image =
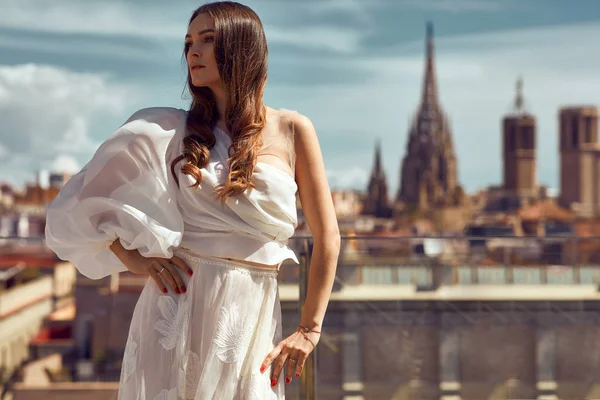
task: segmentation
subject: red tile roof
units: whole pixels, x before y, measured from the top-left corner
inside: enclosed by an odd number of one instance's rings
[[[19,264],[24,264],[25,267],[54,268],[55,264],[60,261],[54,253],[42,253],[38,254],[24,253],[15,253],[11,254],[4,254],[0,255],[0,269],[4,269],[13,267]]]
[[[566,209],[554,203],[548,202],[539,202],[532,205],[522,207],[518,213],[519,217],[524,221],[538,221],[543,219],[547,220],[564,221],[564,222],[573,220],[573,214]]]

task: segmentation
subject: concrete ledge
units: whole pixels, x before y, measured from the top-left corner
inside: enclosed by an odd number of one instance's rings
[[[461,390],[461,383],[456,381],[446,381],[444,382],[440,382],[439,387],[440,395],[439,400],[461,400],[460,392]]]
[[[558,389],[558,383],[555,381],[540,381],[536,383],[536,388],[538,392],[537,400],[560,400],[556,393]]]
[[[558,383],[555,381],[538,381],[536,385],[536,389],[539,391],[556,391],[558,388]]]
[[[440,382],[440,386],[439,384],[440,391],[447,392],[459,392],[461,389],[461,383],[456,381],[447,381],[443,382]]]
[[[363,391],[364,389],[364,385],[361,381],[357,381],[355,382],[347,382],[343,383],[342,387],[343,391],[348,392],[354,392]]]

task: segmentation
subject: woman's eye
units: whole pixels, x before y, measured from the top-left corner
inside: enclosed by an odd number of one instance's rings
[[[214,41],[214,37],[212,36],[208,36],[204,38],[204,42],[207,43],[213,42]],[[185,42],[184,49],[187,50],[192,46],[192,43],[190,42]]]

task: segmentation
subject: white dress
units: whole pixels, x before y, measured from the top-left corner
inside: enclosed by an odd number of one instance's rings
[[[172,108],[152,108],[139,111],[102,144],[88,164],[68,181],[47,211],[46,243],[62,259],[71,261],[83,275],[95,279],[127,270],[108,247],[117,237],[126,249],[136,249],[145,257],[181,257],[193,270],[192,277],[182,274],[187,290],[185,294],[162,293],[149,278],[135,307],[123,359],[119,391],[119,400],[239,399],[247,400],[284,399],[284,377],[280,376],[276,386],[271,387],[271,367],[261,374],[260,366],[265,357],[282,338],[280,306],[277,283],[278,268],[261,268],[221,259],[225,257],[273,265],[289,259],[299,262],[287,243],[297,225],[296,196],[297,186],[292,177],[278,167],[258,162],[253,177],[256,188],[227,200],[224,207],[213,193],[214,187],[223,182],[227,174],[229,135],[215,128],[216,143],[209,164],[202,169],[203,179],[199,189],[188,188],[194,180],[176,169],[181,188],[177,187],[170,171],[171,161],[183,152],[186,111]]]

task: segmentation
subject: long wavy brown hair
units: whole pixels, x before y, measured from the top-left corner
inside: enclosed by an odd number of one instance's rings
[[[214,20],[215,32],[214,47],[216,63],[226,92],[226,114],[224,119],[232,140],[229,150],[229,172],[225,183],[214,189],[218,196],[224,203],[229,197],[237,195],[254,186],[251,179],[261,145],[260,134],[266,122],[266,109],[263,103],[263,95],[267,79],[267,64],[268,52],[266,38],[262,24],[256,13],[247,6],[235,2],[221,1],[203,5],[194,11],[189,21],[188,26],[200,13],[206,13]],[[194,87],[188,70],[187,87],[192,96],[192,102],[187,115],[186,124],[188,134],[184,139],[184,152],[171,163],[171,171],[179,187],[179,181],[176,174],[176,164],[185,158],[186,162],[181,167],[181,172],[194,178],[196,182],[189,187],[198,187],[202,180],[201,169],[209,163],[210,150],[215,144],[215,137],[212,131],[219,117],[212,91],[206,87]],[[187,58],[187,51],[185,47],[183,56]]]

